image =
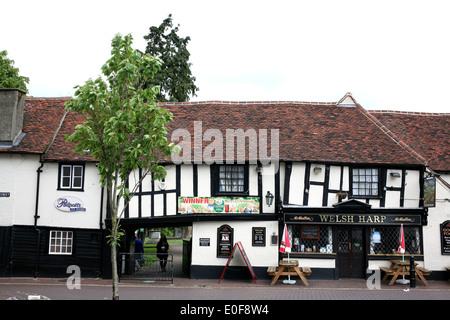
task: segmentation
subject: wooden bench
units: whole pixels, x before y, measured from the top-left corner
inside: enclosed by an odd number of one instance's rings
[[[275,275],[276,271],[277,273],[277,268],[279,267],[273,266],[269,266],[267,270],[267,273],[271,276]]]
[[[305,276],[307,276],[311,275],[312,271],[311,271],[310,267],[300,267],[300,269]]]
[[[417,266],[419,267],[415,267],[424,275],[430,275],[431,273],[431,271],[425,268],[421,267]]]
[[[380,267],[380,270],[383,272],[385,272],[385,275],[382,280],[383,281],[387,280],[388,276],[393,276],[395,274],[396,270],[390,268],[384,267]]]
[[[304,276],[309,276],[312,272],[310,268],[311,267],[303,267],[293,266],[294,270],[286,270],[285,266],[280,267],[274,266],[269,266],[267,270],[268,275],[273,276],[273,279],[271,285],[275,284],[276,281],[280,275],[285,275],[283,276],[290,275],[298,276],[300,277],[302,282],[307,286],[309,285],[307,280]],[[279,269],[283,268],[283,270]]]
[[[275,275],[278,270],[278,267],[274,266],[269,266],[267,270],[267,273],[271,276]],[[310,267],[299,267],[299,268],[304,275],[307,276],[311,275],[312,271],[311,271]]]

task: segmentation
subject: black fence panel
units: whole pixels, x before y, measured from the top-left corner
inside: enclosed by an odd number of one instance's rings
[[[173,285],[173,254],[171,253],[162,254],[150,253],[119,253],[119,279],[130,280],[157,281],[170,281]]]

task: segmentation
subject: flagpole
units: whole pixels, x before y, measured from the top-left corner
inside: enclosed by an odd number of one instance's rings
[[[288,254],[288,264],[289,262],[289,254],[291,250],[291,246],[290,242],[288,228],[287,230],[287,226],[285,223],[280,249],[280,251],[283,253],[287,252]],[[295,284],[296,282],[296,280],[291,280],[290,278],[290,274],[288,274],[288,280],[284,280],[283,283],[286,284]],[[288,266],[288,268],[288,273],[290,270]]]
[[[400,229],[399,241],[399,245],[398,252],[401,253],[402,253],[402,262],[406,262],[404,257],[405,255],[405,241],[403,225],[402,223]],[[406,279],[405,280],[405,275],[402,276],[403,279],[396,280],[396,282],[403,284],[408,284],[410,281]],[[399,267],[401,267],[400,265]]]

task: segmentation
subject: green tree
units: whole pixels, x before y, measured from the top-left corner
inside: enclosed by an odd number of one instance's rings
[[[27,85],[29,82],[29,77],[19,76],[19,69],[14,67],[14,61],[7,58],[7,54],[8,54],[6,50],[0,52],[0,88],[17,88],[22,90],[28,93]]]
[[[190,96],[194,96],[199,89],[195,84],[196,79],[192,74],[190,68],[192,64],[188,62],[190,54],[187,48],[187,43],[191,40],[189,36],[183,38],[177,35],[179,25],[174,27],[172,21],[171,13],[162,23],[159,27],[151,26],[149,34],[143,37],[147,42],[145,53],[160,58],[163,62],[161,70],[149,84],[149,86],[160,85],[160,93],[157,97],[158,101],[171,101],[178,102],[189,101]]]
[[[120,228],[120,220],[127,205],[144,178],[150,173],[154,173],[154,179],[161,180],[166,176],[166,169],[158,163],[160,158],[170,156],[176,147],[167,141],[166,124],[172,120],[172,114],[163,108],[156,106],[155,99],[160,89],[155,86],[144,88],[144,83],[153,78],[161,66],[161,60],[148,54],[144,55],[131,47],[132,35],[123,37],[118,33],[112,40],[111,58],[102,66],[103,76],[94,80],[90,79],[82,86],[76,86],[75,97],[66,103],[66,109],[84,115],[84,123],[77,125],[75,132],[66,140],[76,143],[75,152],[82,154],[85,149],[98,160],[98,167],[102,186],[106,186],[111,214],[111,228],[109,238],[111,246],[112,282],[112,299],[118,299],[117,247],[123,234]],[[138,168],[142,168],[143,174],[141,180],[133,187],[126,188],[126,182],[130,174]],[[125,200],[125,207],[121,208],[118,203],[120,198]]]

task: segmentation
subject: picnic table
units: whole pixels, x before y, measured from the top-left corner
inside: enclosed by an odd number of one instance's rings
[[[275,284],[280,276],[299,276],[305,286],[309,286],[308,282],[305,276],[311,275],[311,271],[309,267],[298,267],[298,260],[280,260],[279,267],[268,267],[268,274],[273,276],[272,280],[271,285]]]
[[[390,260],[391,264],[389,268],[381,267],[380,269],[386,273],[382,280],[385,281],[389,276],[393,276],[389,284],[390,286],[394,284],[398,277],[399,276],[410,275],[410,261],[398,260]],[[424,284],[428,286],[428,283],[424,276],[424,275],[428,275],[432,272],[422,267],[418,267],[418,263],[414,261],[415,267],[415,274]]]

